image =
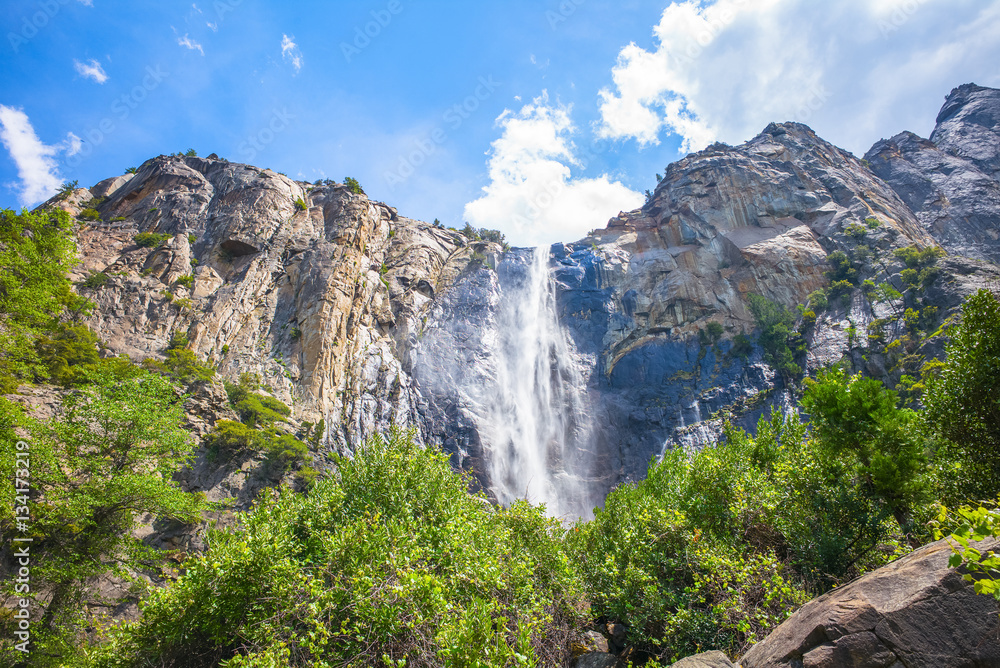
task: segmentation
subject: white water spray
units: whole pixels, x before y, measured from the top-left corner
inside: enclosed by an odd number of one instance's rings
[[[535,248],[523,278],[504,286],[503,301],[498,317],[498,348],[495,392],[480,430],[490,452],[490,472],[494,493],[505,506],[521,497],[533,503],[544,503],[550,515],[570,519],[590,516],[593,508],[591,486],[587,484],[591,427],[586,405],[586,390],[583,375],[574,357],[571,344],[559,323],[554,285],[549,276],[549,249]]]

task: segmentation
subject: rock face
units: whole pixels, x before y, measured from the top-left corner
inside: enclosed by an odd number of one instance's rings
[[[891,186],[914,212],[926,230],[950,252],[968,257],[1000,261],[1000,124],[1000,91],[969,84],[952,91],[938,117],[936,127],[929,141],[907,132],[876,143],[866,156],[874,172]]]
[[[749,427],[768,406],[791,406],[782,378],[763,361],[760,348],[736,353],[732,339],[755,329],[747,298],[757,293],[792,309],[829,282],[831,252],[849,253],[862,277],[903,290],[895,248],[941,244],[953,254],[941,261],[943,277],[926,291],[926,301],[939,309],[935,327],[958,308],[964,295],[998,277],[1000,188],[997,182],[1000,93],[969,85],[951,93],[930,141],[906,133],[875,145],[864,162],[824,141],[803,124],[774,124],[742,146],[715,145],[672,164],[643,209],[621,214],[583,240],[551,247],[545,289],[554,291],[553,317],[565,335],[534,358],[556,360],[538,376],[553,389],[554,429],[544,433],[544,465],[554,481],[574,479],[588,489],[573,501],[581,513],[594,506],[614,484],[643,476],[651,458],[676,445],[695,447],[716,439],[724,416]],[[511,304],[524,297],[529,254],[400,216],[394,209],[332,182],[307,184],[261,168],[210,158],[160,156],[144,163],[135,174],[114,177],[49,202],[74,214],[95,205],[104,222],[82,223],[78,236],[82,261],[75,278],[102,271],[110,278],[102,288],[79,290],[98,305],[88,322],[111,354],[158,358],[174,334],[186,333],[191,348],[230,381],[247,372],[260,374],[272,394],[293,407],[293,420],[324,424],[314,455],[320,468],[331,451],[347,452],[392,425],[415,428],[418,440],[448,451],[456,468],[471,471],[482,489],[495,488],[496,460],[507,452],[491,443],[496,380],[517,350],[508,333]],[[878,326],[895,338],[906,332],[904,312],[912,300],[878,301],[856,288],[803,328],[808,371],[844,359],[878,377],[900,375],[883,353],[865,348],[869,326]],[[218,389],[201,398],[193,423],[203,433],[226,411]],[[219,475],[206,473],[190,483],[203,488],[222,485]],[[136,244],[137,233],[161,234],[152,247]],[[574,386],[573,411],[566,412],[564,386]],[[226,489],[253,489],[233,478]]]
[[[1000,665],[1000,616],[995,598],[975,594],[972,585],[964,581],[961,574],[947,566],[951,550],[946,541],[938,541],[809,602],[745,655],[741,661],[742,668],[986,668]],[[998,542],[994,541],[980,545],[983,550],[998,549]]]
[[[734,668],[734,665],[723,652],[713,651],[687,657],[673,664],[670,668]]]

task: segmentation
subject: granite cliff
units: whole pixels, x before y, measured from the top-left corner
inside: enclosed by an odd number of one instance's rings
[[[811,304],[799,313],[806,372],[840,360],[895,384],[941,350],[941,337],[931,335],[953,314],[966,294],[998,277],[1000,201],[1000,91],[965,85],[951,92],[929,140],[907,133],[877,143],[863,160],[828,143],[801,124],[773,124],[742,146],[715,145],[670,165],[644,208],[619,215],[580,241],[552,246],[540,308],[561,327],[531,358],[552,373],[538,374],[550,403],[526,409],[535,417],[547,407],[555,417],[539,433],[551,491],[573,497],[556,512],[584,515],[615,483],[642,476],[650,459],[675,444],[696,445],[714,440],[725,417],[750,426],[767,406],[791,404],[785,379],[763,360],[761,349],[735,350],[734,338],[755,332],[747,298],[756,293],[792,309],[832,283],[831,255],[847,258],[853,285],[841,285],[812,323]],[[48,203],[76,214],[94,207],[102,220],[80,224],[78,280],[98,271],[109,277],[103,287],[79,290],[98,305],[88,324],[102,340],[106,354],[127,354],[135,360],[161,357],[174,333],[187,333],[190,348],[230,381],[247,372],[260,374],[271,393],[293,407],[292,425],[323,422],[313,453],[320,468],[331,452],[350,452],[371,435],[395,425],[414,428],[421,442],[442,448],[483,487],[502,497],[498,459],[520,456],[490,432],[496,424],[497,379],[511,363],[510,310],[530,295],[533,255],[399,215],[395,209],[333,182],[311,184],[215,157],[159,156],[136,170]],[[266,480],[202,459],[185,477],[189,486],[245,505]],[[219,384],[194,389],[191,426],[202,435],[229,410]],[[906,288],[906,263],[895,250],[939,246],[949,253],[920,287]],[[153,248],[136,244],[140,232],[165,235]],[[882,284],[901,296],[878,299],[872,289]],[[924,314],[919,337],[906,309]],[[884,345],[910,333],[902,352]]]

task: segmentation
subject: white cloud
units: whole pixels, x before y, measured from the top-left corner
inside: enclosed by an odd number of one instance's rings
[[[103,69],[100,63],[95,59],[91,59],[88,63],[82,63],[78,60],[74,60],[74,66],[78,74],[86,78],[90,78],[100,84],[105,83],[109,78]]]
[[[65,151],[67,156],[71,156],[79,153],[82,147],[83,140],[72,132],[69,132],[67,136],[67,140],[60,145]]]
[[[188,34],[186,34],[182,37],[179,37],[177,41],[179,45],[184,47],[190,50],[197,50],[200,54],[204,56],[204,52],[203,48],[201,44],[189,38]]]
[[[91,7],[93,6],[92,0],[78,0],[80,3],[86,6]]]
[[[497,120],[503,135],[493,143],[489,163],[490,184],[483,188],[484,196],[465,205],[465,217],[473,226],[502,230],[513,245],[538,245],[579,239],[592,229],[605,226],[609,219],[622,210],[631,210],[642,205],[644,197],[605,175],[595,178],[573,178],[571,167],[585,168],[585,160],[568,137],[575,131],[570,118],[571,107],[548,103],[548,95],[544,93],[515,113],[507,109]]]
[[[656,144],[668,133],[682,138],[682,151],[698,150],[716,140],[737,144],[759,133],[769,121],[799,121],[810,125],[822,136],[857,153],[864,152],[876,139],[908,129],[928,134],[943,97],[956,85],[971,81],[988,86],[1000,83],[995,64],[1000,58],[1000,0],[844,0],[834,4],[803,0],[672,1],[654,28],[655,48],[646,50],[632,43],[622,49],[612,73],[613,86],[601,90],[599,134],[607,138],[636,140],[642,145]]]
[[[303,59],[302,54],[297,45],[294,41],[294,37],[290,37],[287,35],[283,35],[281,44],[282,58],[291,63],[296,73],[301,70],[303,63]]]
[[[25,206],[31,206],[47,199],[56,193],[62,182],[55,158],[61,151],[71,155],[79,151],[81,144],[80,138],[69,132],[66,142],[53,146],[44,144],[38,137],[27,116],[23,110],[0,105],[0,139],[16,165],[21,182],[18,195],[20,203]]]
[[[218,24],[209,22],[205,24],[208,26],[207,27],[213,31],[213,32],[217,32],[218,30]]]

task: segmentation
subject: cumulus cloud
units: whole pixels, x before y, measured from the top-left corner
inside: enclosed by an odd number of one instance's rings
[[[91,59],[88,63],[83,63],[74,59],[74,66],[78,74],[86,78],[90,78],[100,84],[105,83],[109,78],[103,69],[100,63],[95,59]]]
[[[204,55],[203,45],[189,38],[188,34],[186,34],[182,37],[178,37],[178,44],[190,50],[197,50],[203,57]]]
[[[876,139],[909,129],[927,134],[943,98],[954,86],[974,80],[986,86],[1000,83],[994,64],[1000,59],[1000,0],[843,0],[835,4],[801,0],[672,1],[653,30],[655,48],[645,49],[633,43],[622,48],[612,72],[613,85],[600,91],[599,135],[613,139],[634,139],[641,145],[657,144],[667,133],[681,137],[683,152],[700,149],[717,140],[739,144],[762,130],[769,121],[806,122],[826,138],[857,153],[865,151]]]
[[[644,197],[605,175],[594,178],[573,178],[572,168],[585,168],[587,159],[569,138],[575,130],[570,117],[571,107],[550,103],[546,93],[516,111],[507,110],[496,120],[503,133],[492,145],[489,162],[490,184],[483,188],[484,195],[465,206],[465,218],[474,226],[501,230],[514,245],[537,245],[576,240],[592,229],[604,226],[611,217],[623,210],[632,210],[642,205]]]
[[[24,206],[31,206],[49,198],[57,191],[62,182],[55,157],[64,151],[67,155],[72,155],[80,150],[82,141],[74,133],[69,133],[65,141],[57,145],[46,145],[38,137],[28,117],[23,110],[0,105],[0,140],[9,153],[18,170],[20,180],[18,196],[20,203]]]
[[[296,73],[301,70],[303,63],[303,59],[302,54],[297,45],[294,41],[294,37],[290,37],[287,35],[283,35],[281,45],[282,56],[284,60],[291,63]]]

